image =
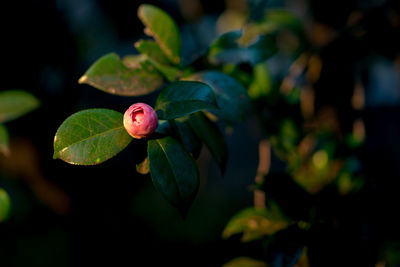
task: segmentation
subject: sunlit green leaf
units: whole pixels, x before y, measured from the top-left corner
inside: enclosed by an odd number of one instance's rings
[[[150,165],[150,171],[153,183],[167,201],[177,208],[184,214],[186,213],[198,191],[199,181],[199,173],[195,162],[193,158],[178,141],[171,137],[167,137],[160,139],[150,140],[148,143],[148,153]]]
[[[4,189],[0,188],[0,223],[6,220],[9,216],[10,211],[11,207],[11,202],[9,197],[7,193]]]
[[[242,239],[243,242],[246,242],[261,238],[266,235],[272,235],[279,231],[284,229],[289,226],[289,222],[280,214],[276,211],[268,209],[261,207],[251,207],[243,210],[238,213],[229,221],[222,234],[223,238],[228,238],[235,234],[243,234]]]
[[[136,58],[129,57],[130,61],[126,59],[124,60],[132,65],[125,64],[121,61],[118,55],[114,53],[110,53],[97,60],[86,72],[79,80],[79,83],[83,83],[88,84],[96,88],[104,91],[108,93],[124,96],[137,96],[149,94],[162,86],[163,82],[161,75],[156,72],[153,67],[148,63],[140,61]],[[138,60],[137,63],[132,61],[132,59]],[[133,63],[137,64],[137,69]]]
[[[54,143],[54,158],[59,158],[71,164],[86,165],[92,165],[101,163],[111,158],[121,151],[130,143],[132,139],[126,131],[123,125],[123,114],[112,110],[104,109],[88,109],[76,113],[67,118],[60,126],[55,136]]]
[[[2,154],[7,155],[9,154],[9,135],[7,129],[4,125],[0,124],[0,153],[4,153]]]
[[[139,173],[144,175],[149,173],[150,171],[149,164],[149,160],[147,156],[143,161],[137,164],[136,165],[136,171]]]
[[[235,80],[229,76],[221,72],[213,71],[203,71],[184,79],[189,80],[193,80],[203,82],[211,87],[215,95],[217,105],[219,109],[212,112],[223,119],[231,122],[238,121],[243,121],[247,116],[250,110],[251,103],[246,90]]]
[[[264,61],[274,55],[278,49],[276,43],[276,36],[272,34],[259,35],[254,42],[252,42],[248,45],[243,45],[239,44],[239,39],[242,35],[242,31],[239,30],[226,33],[220,36],[210,47],[209,54],[208,56],[210,61],[215,64],[220,64],[233,63],[231,64],[249,63],[253,65]]]
[[[184,116],[205,109],[216,109],[214,93],[209,86],[201,82],[185,81],[179,81],[171,84],[161,91],[157,99],[155,107],[159,119],[168,120]]]
[[[139,40],[139,41],[135,43],[135,46],[138,51],[142,54],[147,56],[147,57],[152,59],[161,64],[169,64],[169,61],[167,57],[160,47],[155,41],[151,40]]]
[[[199,138],[204,142],[211,154],[218,164],[221,170],[222,174],[224,174],[226,167],[228,154],[228,150],[226,142],[224,137],[219,129],[216,124],[211,121],[205,116],[201,112],[197,112],[190,116],[190,124]]]
[[[265,262],[261,261],[246,257],[238,257],[240,258],[236,258],[223,265],[222,267],[267,267],[267,265]]]
[[[174,21],[169,15],[159,8],[148,4],[144,4],[139,7],[138,12],[138,16],[145,26],[146,26],[145,31],[146,34],[153,37],[170,60],[173,63],[178,64],[180,63],[181,43],[181,39],[179,31],[177,26]]]
[[[30,112],[35,109],[40,105],[39,100],[29,93],[25,91],[19,90],[9,90],[0,92],[0,124],[17,118],[25,114]]]

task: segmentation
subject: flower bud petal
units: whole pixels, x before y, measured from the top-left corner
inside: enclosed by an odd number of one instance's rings
[[[153,108],[146,104],[142,103],[137,103],[130,106],[126,111],[124,115],[123,123],[126,130],[133,138],[140,139],[145,138],[151,135],[155,131],[157,127],[158,119],[157,115]]]

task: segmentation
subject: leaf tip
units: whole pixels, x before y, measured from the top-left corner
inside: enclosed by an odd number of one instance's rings
[[[88,79],[89,78],[85,75],[83,75],[78,81],[79,84],[87,83],[86,82]]]

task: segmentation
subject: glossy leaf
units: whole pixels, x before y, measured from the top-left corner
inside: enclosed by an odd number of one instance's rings
[[[10,211],[11,206],[11,202],[9,197],[7,193],[4,189],[0,188],[0,223],[4,221],[8,218]]]
[[[160,47],[155,41],[151,40],[139,40],[139,41],[135,43],[135,48],[142,54],[147,56],[147,57],[152,59],[161,64],[169,64],[169,61],[167,57]]]
[[[161,192],[161,193],[168,202],[180,210],[184,215],[192,203],[192,202],[198,190],[199,184],[199,173],[195,162],[192,157],[178,141],[171,137],[165,137],[161,139],[150,140],[148,143],[148,153],[150,165],[150,171],[153,183],[157,190]]]
[[[222,267],[267,267],[267,265],[265,262],[261,261],[246,257],[239,257],[237,258],[236,258],[223,265]]]
[[[222,234],[223,238],[228,238],[235,234],[243,234],[242,239],[243,242],[248,242],[253,240],[258,239],[266,235],[272,235],[279,231],[284,229],[288,227],[289,223],[279,214],[265,208],[260,207],[260,208],[251,207],[243,210],[238,213],[229,221]]]
[[[219,109],[212,112],[218,116],[225,120],[232,122],[245,120],[250,110],[251,103],[246,90],[235,80],[229,76],[221,72],[213,71],[203,71],[195,74],[185,79],[194,80],[206,83],[208,85],[212,88],[216,98],[216,102]]]
[[[75,113],[66,119],[59,128],[54,139],[54,158],[59,158],[71,164],[84,165],[92,165],[101,163],[111,158],[121,151],[130,143],[132,139],[123,127],[123,114],[112,110],[104,109],[89,109]]]
[[[173,130],[173,134],[178,138],[185,147],[188,152],[192,153],[193,157],[196,158],[199,156],[202,147],[202,143],[192,127],[191,126],[189,122],[189,116],[184,116],[186,117],[179,118],[172,120],[168,121],[170,125]]]
[[[25,91],[19,90],[9,90],[0,92],[0,124],[17,118],[30,112],[38,107],[40,103],[38,99],[31,94]]]
[[[114,53],[110,53],[97,60],[86,72],[79,80],[81,84],[85,83],[111,94],[114,94],[124,96],[137,96],[149,94],[162,86],[163,82],[162,78],[154,69],[154,67],[145,62],[138,61],[136,69],[134,64],[128,66],[121,61],[118,55]],[[129,63],[132,63],[132,57],[130,59]]]
[[[197,136],[204,142],[211,154],[218,164],[221,170],[222,174],[224,174],[226,167],[228,154],[228,150],[226,142],[224,137],[216,124],[211,121],[201,112],[194,113],[190,117],[190,124]]]
[[[179,31],[177,26],[174,21],[169,15],[159,8],[148,4],[144,4],[139,7],[138,12],[138,16],[145,26],[146,26],[145,31],[146,34],[153,37],[170,60],[173,63],[178,64],[180,63],[181,43],[181,39]]]
[[[215,101],[215,97],[211,88],[207,85],[201,82],[185,81],[179,81],[171,84],[161,91],[157,99],[155,107],[159,119],[164,120],[168,120],[178,118],[201,110],[210,109],[216,109]]]
[[[242,31],[239,30],[226,33],[220,36],[210,47],[209,54],[208,56],[210,61],[215,64],[225,64],[229,63],[233,64],[248,63],[254,65],[264,61],[274,55],[277,51],[276,38],[274,34],[259,35],[254,42],[252,42],[248,45],[243,45],[239,44],[239,40],[242,36]]]
[[[0,153],[4,153],[2,154],[7,155],[9,154],[9,135],[7,129],[4,125],[0,124]]]

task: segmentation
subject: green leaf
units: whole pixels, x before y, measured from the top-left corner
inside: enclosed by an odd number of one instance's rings
[[[203,82],[211,87],[214,93],[216,98],[216,102],[219,109],[212,112],[222,119],[232,122],[239,121],[244,121],[249,113],[251,104],[246,90],[235,80],[229,76],[221,72],[213,71],[203,71],[195,74],[185,79],[192,80]]]
[[[159,119],[164,120],[168,120],[178,118],[201,110],[210,109],[216,109],[215,101],[215,97],[211,88],[207,85],[201,82],[185,81],[179,81],[171,84],[161,91],[157,99],[155,107]]]
[[[137,54],[133,55],[125,55],[121,60],[122,62],[127,68],[132,69],[136,69],[141,68],[142,65],[147,63],[144,62],[148,60],[147,59],[145,55]]]
[[[278,50],[276,43],[276,36],[273,34],[259,35],[254,42],[248,45],[243,45],[238,43],[243,31],[239,30],[226,33],[222,35],[210,46],[208,58],[213,64],[225,64],[230,63],[234,64],[247,63],[254,65],[266,60],[275,54]]]
[[[123,114],[112,110],[104,109],[88,109],[76,113],[67,118],[58,129],[54,141],[54,158],[59,158],[71,164],[84,165],[92,165],[101,163],[111,158],[121,151],[130,143],[132,139],[123,127]]]
[[[144,175],[149,173],[150,171],[149,164],[149,160],[147,156],[141,163],[137,164],[136,165],[136,171],[139,173]]]
[[[142,4],[138,10],[138,16],[145,26],[146,26],[145,31],[146,34],[153,37],[167,56],[172,63],[178,64],[180,63],[181,43],[181,39],[179,31],[177,26],[172,18],[166,13],[162,10],[157,7],[150,5],[146,4]]]
[[[253,69],[254,76],[253,81],[250,85],[248,91],[248,93],[251,99],[258,99],[262,97],[264,97],[268,95],[272,92],[273,88],[273,85],[271,75],[267,64],[265,63],[266,62],[255,65]]]
[[[174,67],[172,67],[168,65],[161,64],[154,60],[150,59],[148,59],[151,64],[170,82],[176,81],[178,76],[180,76],[182,72],[178,69]]]
[[[266,235],[272,235],[279,231],[284,229],[289,226],[289,222],[283,218],[284,217],[275,210],[269,210],[265,208],[261,207],[251,207],[245,209],[241,211],[233,217],[229,221],[222,234],[223,238],[228,238],[235,234],[243,233],[242,240],[243,242],[247,242],[255,240],[260,238]]]
[[[108,93],[124,96],[137,96],[149,94],[162,86],[163,82],[162,78],[154,69],[154,67],[145,62],[138,60],[140,58],[129,58],[130,60],[125,59],[125,65],[120,59],[118,55],[114,53],[110,53],[97,60],[86,72],[79,80],[79,84],[88,84],[96,88],[104,91]],[[137,62],[131,60],[133,59],[137,60]],[[135,68],[135,63],[138,66]],[[132,65],[128,65],[127,62],[131,64]],[[131,67],[132,68],[128,68],[127,65]]]
[[[211,154],[218,164],[221,170],[222,174],[224,174],[226,167],[228,154],[228,150],[226,142],[224,137],[220,131],[216,124],[211,121],[201,112],[194,113],[190,117],[190,124],[199,138],[204,142]]]
[[[0,92],[0,124],[17,118],[30,112],[38,107],[40,103],[38,99],[31,94],[25,91],[19,90],[10,90],[6,91]]]
[[[147,57],[152,59],[161,64],[169,64],[169,61],[167,57],[158,44],[152,40],[139,40],[139,41],[135,43],[135,48],[142,54],[147,56]]]
[[[239,257],[237,258],[236,258],[223,265],[223,267],[267,267],[267,265],[265,262],[261,261],[246,257]]]
[[[181,140],[181,142],[185,147],[188,152],[192,153],[192,154],[194,158],[198,158],[199,155],[202,147],[202,143],[198,136],[196,134],[194,130],[191,126],[189,122],[189,115],[184,117],[171,120],[168,121],[171,126],[176,137]]]
[[[7,155],[9,154],[9,135],[7,129],[4,125],[0,124],[0,153],[4,153],[2,154]]]
[[[185,214],[193,201],[194,198],[197,193],[199,185],[199,173],[195,162],[193,158],[178,141],[171,137],[165,137],[161,139],[150,140],[148,143],[148,153],[150,165],[150,171],[153,183],[157,190],[159,190],[166,200],[175,207]]]
[[[11,202],[9,197],[7,193],[4,189],[0,188],[0,223],[5,221],[9,216],[11,207]]]
[[[287,10],[283,9],[269,9],[265,14],[264,22],[263,20],[259,26],[263,32],[270,32],[277,31],[285,29],[286,30],[290,30],[295,33],[301,36],[304,32],[303,26],[301,20],[297,17],[291,12]]]

